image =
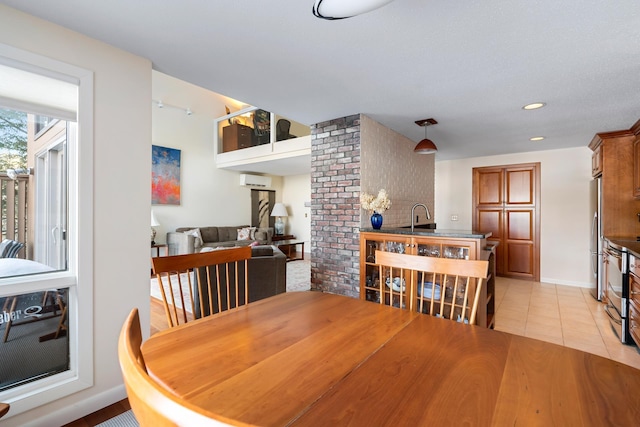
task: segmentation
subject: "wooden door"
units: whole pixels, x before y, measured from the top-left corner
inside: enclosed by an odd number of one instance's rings
[[[473,230],[493,233],[488,240],[499,243],[496,249],[496,271],[497,275],[539,281],[539,255],[540,251],[539,222],[540,163],[532,164],[508,165],[478,168],[473,168],[473,203],[475,211],[473,217]]]

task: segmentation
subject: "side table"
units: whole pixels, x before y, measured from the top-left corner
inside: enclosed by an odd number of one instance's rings
[[[156,251],[156,257],[162,256],[160,254],[160,249],[163,248],[164,248],[165,254],[166,257],[168,254],[168,245],[166,244],[153,244],[152,246],[151,244],[151,249],[155,249]]]
[[[274,244],[287,256],[287,261],[304,260],[304,241],[292,240],[283,240],[274,242]],[[297,250],[296,248],[299,244],[301,247],[301,257],[297,257]]]
[[[164,248],[164,256],[168,256],[168,245],[166,244],[152,244],[151,247],[152,251],[154,248],[156,252],[156,257],[157,257],[161,256],[160,251],[161,248]],[[153,268],[151,268],[150,273],[153,278]]]
[[[275,235],[273,236],[272,237],[272,241],[275,242],[287,240],[291,240],[295,239],[295,236],[293,235]]]

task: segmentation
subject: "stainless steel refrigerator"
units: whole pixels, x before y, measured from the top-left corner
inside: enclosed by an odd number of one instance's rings
[[[591,293],[599,302],[602,298],[603,292],[603,283],[604,279],[603,274],[603,258],[602,251],[603,247],[602,224],[602,182],[601,178],[596,178],[590,182],[590,202],[591,224],[590,256],[591,278]]]

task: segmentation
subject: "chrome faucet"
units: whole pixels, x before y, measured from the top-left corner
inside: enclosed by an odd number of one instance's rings
[[[417,203],[412,207],[411,214],[411,231],[413,234],[414,230],[414,211],[416,207],[420,206],[424,207],[424,208],[426,212],[426,216],[427,220],[431,219],[431,217],[428,209],[426,205],[425,204]]]

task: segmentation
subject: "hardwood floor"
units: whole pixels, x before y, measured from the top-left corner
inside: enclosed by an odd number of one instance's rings
[[[127,398],[111,405],[77,420],[67,424],[62,427],[93,427],[107,420],[127,411],[127,410],[131,409]]]

